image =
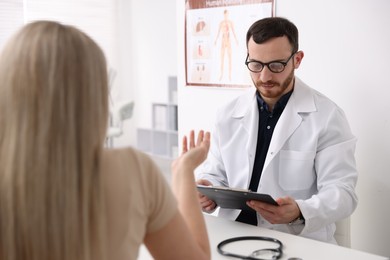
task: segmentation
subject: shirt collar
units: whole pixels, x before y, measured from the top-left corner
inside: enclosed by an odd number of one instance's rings
[[[273,112],[283,111],[293,91],[293,88],[292,90],[285,94],[281,97],[280,98],[275,105]],[[265,110],[265,111],[269,111],[268,105],[267,104],[261,96],[257,90],[256,93],[256,97],[259,109],[262,111]]]

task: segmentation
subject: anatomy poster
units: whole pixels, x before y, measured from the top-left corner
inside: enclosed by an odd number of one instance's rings
[[[185,42],[186,60],[186,83],[188,86],[221,87],[246,87],[251,85],[249,73],[245,65],[246,51],[246,33],[252,23],[261,18],[273,16],[274,12],[274,0],[186,0]]]

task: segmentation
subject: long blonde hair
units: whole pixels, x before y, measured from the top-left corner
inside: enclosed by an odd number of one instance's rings
[[[103,149],[108,115],[108,90],[106,62],[102,51],[92,39],[76,28],[49,21],[38,21],[26,25],[5,46],[0,57],[0,259],[14,260],[19,259],[43,260],[48,259],[65,260],[105,258],[100,251],[104,252],[104,236],[105,232],[104,201],[101,184],[100,161]]]

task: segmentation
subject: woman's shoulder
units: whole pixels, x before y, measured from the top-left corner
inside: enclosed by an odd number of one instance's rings
[[[109,162],[113,162],[117,163],[119,162],[128,164],[129,163],[141,163],[152,162],[152,160],[149,155],[146,154],[134,148],[130,147],[123,147],[125,148],[106,149],[104,153],[104,155],[105,159]]]
[[[120,200],[119,197],[124,196],[129,196],[130,192],[135,196],[143,196],[146,192],[151,184],[159,181],[159,170],[152,159],[146,154],[136,149],[129,147],[124,148],[114,149],[106,149],[103,154],[103,158],[101,166],[104,184],[106,186],[110,196],[116,200]],[[119,196],[118,197],[118,193],[123,195]]]
[[[152,175],[159,170],[150,156],[134,148],[130,147],[123,147],[125,148],[106,149],[104,153],[103,164],[106,172],[112,173],[116,172],[120,174],[128,175],[131,173],[132,175],[139,174],[144,176],[147,175]]]

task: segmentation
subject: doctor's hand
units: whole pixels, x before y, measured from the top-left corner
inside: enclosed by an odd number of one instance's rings
[[[252,208],[256,211],[265,219],[272,224],[287,224],[294,220],[300,216],[301,212],[296,202],[293,198],[289,197],[281,197],[276,199],[279,206],[275,206],[270,204],[259,201],[252,200],[247,202],[247,205]]]
[[[210,213],[214,211],[216,207],[216,203],[208,198],[208,197],[199,192],[198,193],[199,202],[203,211],[207,213]],[[197,181],[198,186],[199,185],[210,186],[212,186],[212,184],[210,181],[203,179],[201,179]]]

